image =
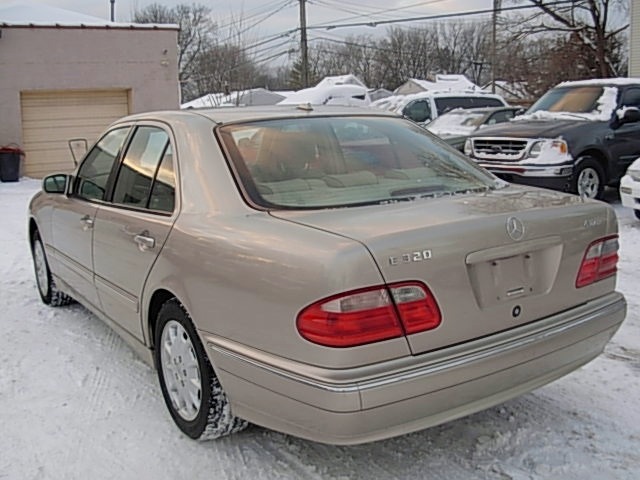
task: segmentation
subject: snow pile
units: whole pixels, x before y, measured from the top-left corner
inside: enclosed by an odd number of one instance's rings
[[[14,183],[0,183],[0,301],[2,305],[0,347],[0,479],[138,480],[213,479],[289,480],[406,479],[441,478],[451,480],[483,479],[572,480],[597,479],[636,480],[640,477],[640,294],[640,224],[629,210],[616,205],[620,223],[621,258],[617,284],[629,303],[628,318],[601,357],[575,372],[539,390],[477,414],[419,432],[384,441],[352,447],[335,447],[313,443],[256,427],[236,435],[212,442],[196,442],[179,433],[165,408],[155,372],[142,362],[108,327],[79,305],[56,309],[43,306],[37,295],[27,241],[27,203],[41,182],[27,179]]]

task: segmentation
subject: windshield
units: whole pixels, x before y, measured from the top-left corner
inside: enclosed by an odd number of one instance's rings
[[[418,197],[449,195],[460,192],[487,190],[503,183],[473,164],[459,153],[409,121],[386,117],[363,117],[326,117],[283,119],[228,125],[219,128],[220,137],[232,161],[244,191],[253,203],[264,208],[326,208],[410,200]]]
[[[443,129],[450,127],[468,127],[471,129],[482,124],[486,116],[486,114],[482,112],[476,112],[465,110],[455,110],[440,116],[431,122],[428,126],[430,130]]]
[[[589,113],[598,110],[598,102],[603,94],[603,86],[590,85],[589,86],[571,87],[562,87],[553,89],[549,91],[544,95],[528,110],[527,115],[539,111],[581,113]]]

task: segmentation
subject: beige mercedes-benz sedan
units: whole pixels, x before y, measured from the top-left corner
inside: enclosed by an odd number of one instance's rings
[[[316,441],[339,444],[368,442],[422,429],[490,407],[559,378],[595,358],[619,327],[627,312],[624,297],[615,291],[618,244],[616,216],[608,205],[564,193],[508,184],[490,174],[415,124],[389,114],[357,108],[311,106],[148,112],[113,123],[72,173],[48,176],[30,204],[29,230],[38,289],[44,302],[56,307],[76,299],[111,326],[156,369],[168,410],[178,427],[191,438],[210,439],[241,430],[249,422]]]

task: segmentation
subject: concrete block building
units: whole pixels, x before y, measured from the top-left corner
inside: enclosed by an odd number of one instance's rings
[[[74,166],[68,144],[69,139],[85,138],[91,145],[104,128],[116,119],[127,114],[153,110],[179,108],[177,45],[178,26],[174,25],[148,25],[116,23],[42,5],[15,3],[0,7],[0,147],[7,145],[18,146],[26,152],[21,170],[23,175],[39,178],[52,172],[73,170]]]

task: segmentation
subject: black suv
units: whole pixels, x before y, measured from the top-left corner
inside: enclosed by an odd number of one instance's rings
[[[484,128],[475,132],[465,143],[464,152],[479,164],[507,181],[573,192],[588,198],[601,198],[605,185],[617,184],[634,158],[640,157],[640,79],[621,78],[579,81],[562,83],[545,94],[523,115],[510,122]]]

